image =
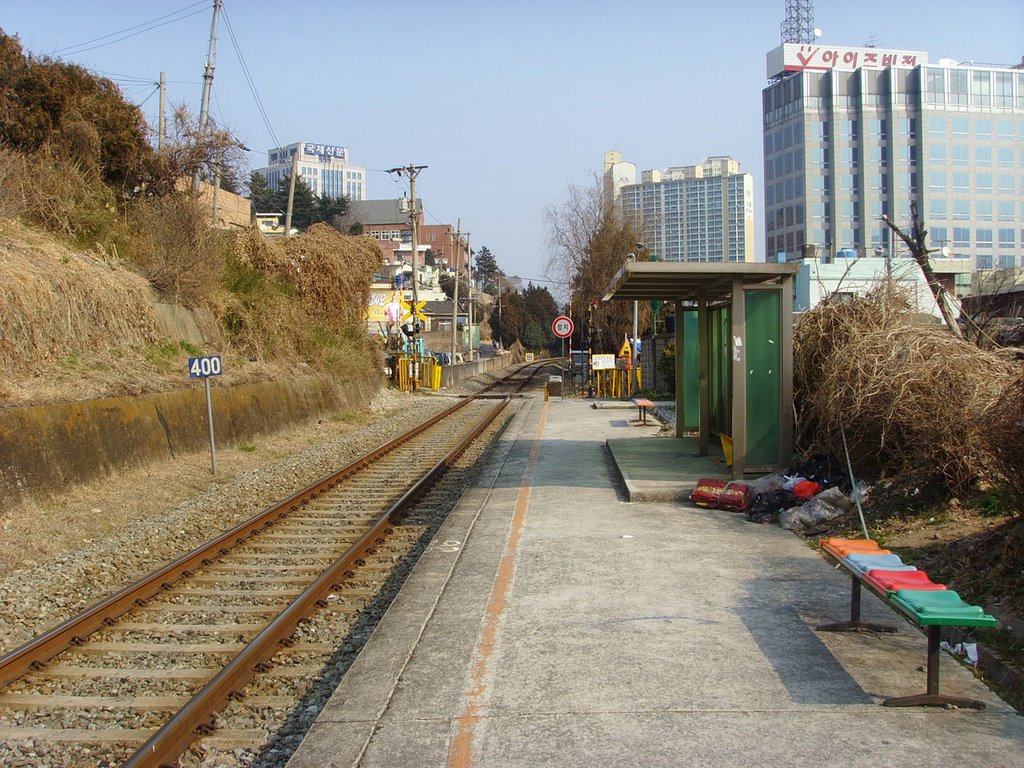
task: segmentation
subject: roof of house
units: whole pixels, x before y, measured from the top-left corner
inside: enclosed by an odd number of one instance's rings
[[[409,214],[400,210],[400,199],[385,199],[383,200],[373,200],[351,201],[345,219],[352,222],[358,222],[364,225],[409,224]],[[418,199],[417,203],[420,210],[422,210],[422,201]]]

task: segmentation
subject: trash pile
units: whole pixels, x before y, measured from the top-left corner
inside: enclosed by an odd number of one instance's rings
[[[760,523],[778,522],[781,527],[804,533],[820,529],[823,525],[848,515],[854,508],[858,499],[863,500],[868,492],[868,485],[860,480],[853,489],[846,475],[840,471],[838,462],[828,456],[816,455],[782,473],[765,476],[751,483],[755,494],[746,514],[748,521]]]
[[[1009,491],[1019,514],[1024,512],[1024,366],[1007,351],[986,351],[953,335],[944,325],[921,323],[912,310],[909,291],[888,279],[866,294],[842,300],[825,300],[799,318],[794,334],[794,403],[797,424],[796,443],[810,458],[784,472],[748,483],[720,483],[728,489],[709,486],[707,498],[690,498],[702,506],[743,511],[752,522],[779,522],[783,527],[803,532],[818,530],[849,513],[866,496],[868,485],[861,481],[852,489],[847,460],[857,476],[892,487],[927,488],[957,497],[983,480]]]
[[[744,513],[748,521],[759,523],[778,523],[784,528],[804,533],[812,531],[851,512],[856,504],[855,494],[862,499],[867,495],[867,485],[861,481],[854,490],[836,461],[824,455],[815,455],[782,473],[765,476],[749,483],[711,479],[701,479],[689,499],[698,506]]]

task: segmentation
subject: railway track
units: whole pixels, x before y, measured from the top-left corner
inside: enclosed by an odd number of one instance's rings
[[[216,756],[258,750],[274,738],[272,723],[295,717],[312,686],[339,665],[371,628],[363,617],[366,607],[381,601],[382,588],[401,579],[395,568],[410,569],[410,554],[433,529],[418,517],[414,505],[444,494],[442,478],[486,429],[496,429],[513,393],[526,386],[537,367],[520,370],[279,503],[0,658],[0,739],[12,752],[0,760],[12,766],[25,745],[51,765],[116,765],[139,766],[222,764]]]

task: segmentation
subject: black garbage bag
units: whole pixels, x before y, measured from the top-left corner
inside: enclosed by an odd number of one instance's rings
[[[791,492],[781,489],[775,489],[756,495],[751,502],[746,511],[746,516],[748,521],[760,523],[774,522],[779,512],[799,503]]]

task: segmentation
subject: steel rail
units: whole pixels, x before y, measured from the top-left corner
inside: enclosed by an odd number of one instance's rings
[[[495,382],[395,438],[366,453],[335,472],[315,482],[284,500],[273,505],[255,516],[108,597],[75,616],[0,657],[0,687],[10,684],[68,648],[79,643],[96,630],[110,625],[121,615],[142,604],[180,578],[189,576],[192,570],[208,563],[210,559],[243,542],[254,533],[273,524],[282,516],[369,465],[374,461],[462,408],[501,382]],[[517,392],[523,388],[528,378],[519,385]]]
[[[243,687],[280,648],[300,623],[314,611],[318,604],[372,546],[379,542],[396,515],[415,501],[469,446],[497,417],[509,404],[511,398],[505,397],[491,409],[470,434],[430,469],[374,523],[370,530],[336,560],[287,608],[272,621],[180,710],[124,763],[124,768],[156,768],[171,764],[200,736],[214,728],[211,719],[232,699],[241,697]]]

